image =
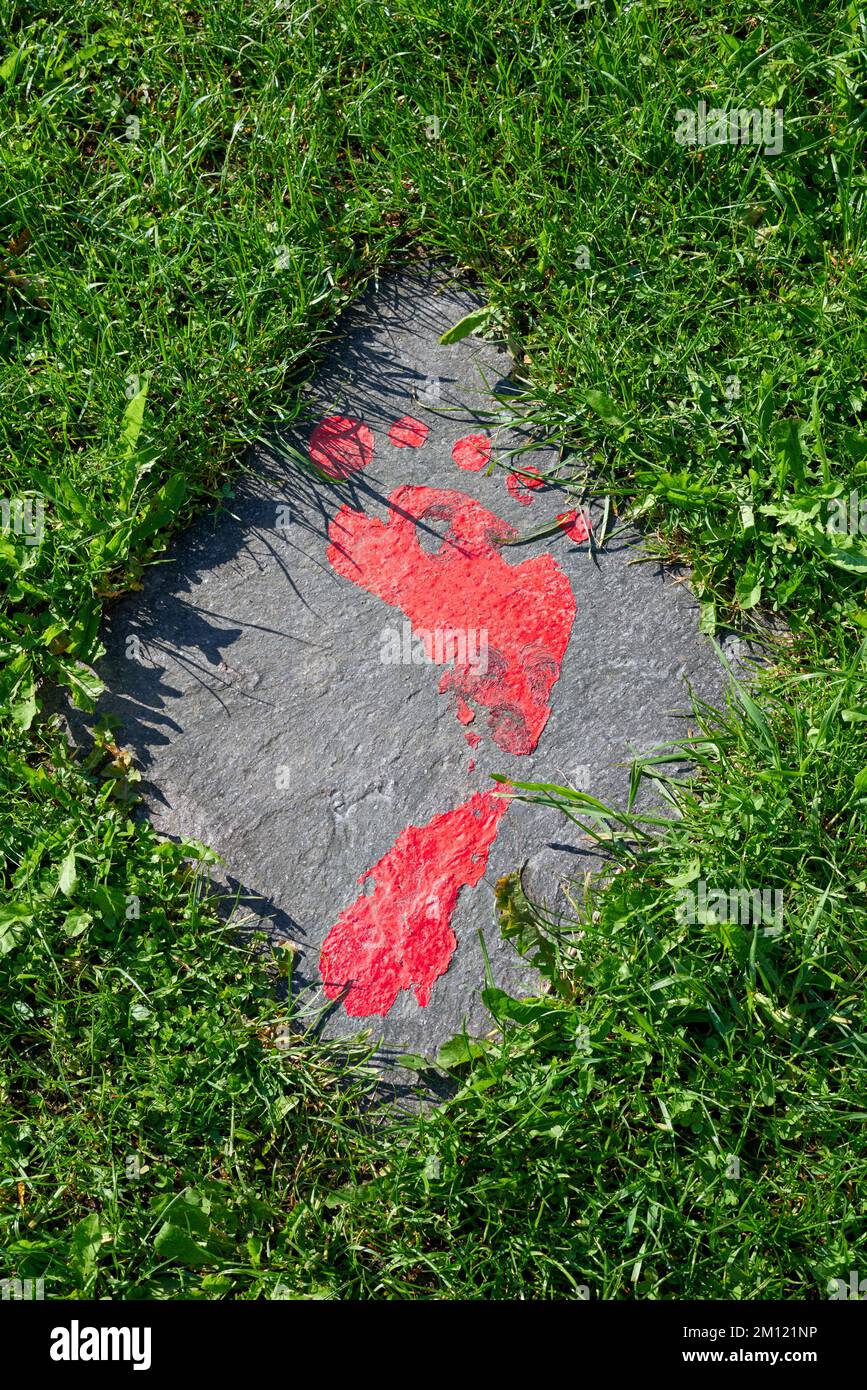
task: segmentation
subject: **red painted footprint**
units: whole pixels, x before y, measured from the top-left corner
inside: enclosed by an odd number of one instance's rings
[[[496,541],[516,532],[464,493],[402,486],[389,498],[393,511],[387,525],[344,506],[329,527],[328,559],[336,571],[405,613],[433,657],[437,633],[485,632],[485,651],[444,671],[439,689],[455,691],[457,718],[465,726],[475,719],[469,700],[490,710],[488,721],[495,743],[518,755],[533,750],[551,711],[547,699],[557,679],[576,611],[569,581],[548,553],[513,566],[506,561]],[[413,989],[421,1007],[429,1002],[432,986],[448,967],[457,944],[450,922],[461,888],[479,883],[509,797],[477,793],[465,804],[434,817],[424,827],[406,826],[385,856],[358,881],[374,883],[373,895],[361,894],[331,928],[321,948],[320,967],[326,996],[335,1000],[345,992],[346,1013],[353,1016],[386,1015],[402,989]],[[332,477],[345,478],[367,466],[373,454],[373,434],[362,421],[330,416],[313,431],[309,446],[312,459]],[[455,444],[452,458],[460,468],[479,472],[491,459],[487,436],[469,436]],[[395,448],[418,447],[425,442],[427,427],[408,416],[394,423],[388,437]],[[430,535],[436,522],[447,522],[446,534],[433,554],[422,548],[418,533]],[[478,734],[464,731],[471,748],[481,741]]]
[[[321,948],[320,967],[325,994],[333,1001],[348,989],[343,1005],[350,1016],[386,1015],[402,990],[413,989],[419,1005],[427,1006],[434,982],[446,972],[457,944],[450,922],[461,887],[477,885],[486,868],[489,849],[496,836],[499,821],[508,807],[508,797],[478,793],[457,808],[433,817],[425,826],[406,826],[388,852],[358,880],[361,884],[370,878],[375,886],[371,897],[361,893],[330,930]]]
[[[404,612],[431,658],[437,657],[437,634],[475,634],[472,653],[467,639],[460,659],[460,642],[452,665],[444,670],[439,690],[453,690],[458,697],[458,719],[468,723],[471,702],[489,710],[488,723],[494,742],[504,751],[520,755],[533,751],[550,715],[549,694],[558,676],[577,610],[569,581],[548,552],[512,565],[496,541],[516,535],[515,530],[472,498],[455,491],[403,485],[390,495],[391,513],[387,524],[347,507],[341,508],[329,526],[328,560],[336,572]],[[433,554],[421,546],[420,535],[433,536],[440,544]],[[433,530],[437,522],[447,524],[442,540]]]

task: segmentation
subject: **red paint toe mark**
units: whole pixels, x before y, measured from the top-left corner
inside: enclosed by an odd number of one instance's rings
[[[544,487],[544,482],[535,466],[529,465],[524,469],[512,472],[507,476],[506,485],[511,496],[518,502],[525,506],[529,506],[532,501],[532,491]]]
[[[337,573],[401,610],[430,650],[437,633],[449,635],[454,656],[439,682],[440,691],[454,690],[468,708],[470,701],[489,710],[488,723],[494,742],[507,753],[526,754],[534,749],[550,715],[549,694],[558,677],[577,608],[568,579],[548,552],[512,565],[497,542],[517,533],[501,519],[461,492],[405,486],[390,495],[391,514],[386,522],[343,506],[329,525],[328,560]],[[432,537],[440,543],[434,551],[422,547],[420,535],[428,545]],[[434,534],[434,523],[446,523],[445,535]]]
[[[390,428],[388,437],[393,446],[401,448],[408,447],[418,448],[424,444],[429,432],[429,427],[423,422],[409,416],[404,416],[396,421]]]
[[[390,849],[358,882],[372,878],[376,891],[369,897],[362,893],[330,929],[321,950],[320,967],[325,995],[336,1000],[349,985],[344,1005],[348,1016],[386,1015],[401,990],[412,988],[421,1007],[428,1004],[433,984],[447,969],[457,944],[450,923],[461,887],[476,885],[485,871],[489,850],[509,802],[508,797],[477,793],[466,803],[436,816],[423,827],[407,826]]]
[[[574,509],[569,512],[557,515],[557,520],[565,534],[576,543],[581,543],[589,538],[592,527],[590,520],[585,515],[581,509]]]
[[[456,465],[463,470],[472,471],[480,471],[489,463],[491,454],[491,441],[485,434],[475,434],[463,437],[456,442],[452,449],[452,458]]]
[[[308,444],[310,459],[329,476],[341,480],[367,467],[374,454],[374,436],[368,426],[360,421],[340,416],[330,416],[323,419],[312,431]]]

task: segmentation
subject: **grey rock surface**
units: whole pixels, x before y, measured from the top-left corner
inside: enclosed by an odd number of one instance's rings
[[[561,533],[512,548],[510,564],[547,551],[569,577],[578,610],[551,702],[552,713],[533,753],[516,757],[493,744],[481,710],[471,727],[483,740],[473,752],[434,665],[384,665],[380,658],[383,627],[401,628],[403,614],[335,572],[326,557],[328,524],[343,504],[385,520],[390,492],[405,483],[462,491],[525,533],[548,523],[569,504],[559,490],[538,491],[525,507],[507,491],[505,470],[462,472],[451,459],[452,444],[468,432],[490,433],[497,460],[528,441],[494,422],[491,389],[500,389],[512,366],[506,353],[474,336],[444,348],[439,335],[478,304],[473,295],[435,269],[387,275],[343,316],[333,350],[312,384],[303,420],[279,444],[258,451],[229,509],[201,519],[147,575],[143,593],[121,600],[107,619],[101,674],[109,687],[99,709],[119,721],[119,736],[142,767],[148,813],[160,832],[203,840],[222,856],[226,880],[269,932],[298,943],[296,980],[307,1006],[325,1006],[319,975],[319,949],[331,926],[360,893],[358,879],[389,850],[404,827],[418,825],[492,787],[490,774],[581,786],[604,801],[625,804],[630,756],[685,734],[689,683],[700,697],[718,701],[725,680],[713,648],[698,632],[697,607],[681,577],[663,573],[656,563],[632,564],[642,551],[635,535],[620,535],[596,554]],[[499,984],[517,992],[532,983],[532,972],[500,936],[493,914],[497,878],[526,863],[525,886],[556,914],[566,907],[561,884],[599,865],[590,843],[561,815],[549,808],[515,802],[503,818],[480,883],[462,889],[451,921],[458,947],[425,1008],[405,989],[386,1017],[349,1017],[340,1001],[330,1004],[321,1026],[331,1036],[371,1029],[388,1051],[430,1052],[457,1031],[484,1032],[491,1026],[478,995],[484,979],[481,931]],[[307,466],[307,441],[316,421],[332,414],[363,420],[373,432],[376,448],[369,467],[341,482],[324,479]],[[387,436],[392,423],[406,414],[424,420],[431,430],[422,448],[394,448]],[[518,454],[516,466],[550,470],[556,455],[544,449]]]

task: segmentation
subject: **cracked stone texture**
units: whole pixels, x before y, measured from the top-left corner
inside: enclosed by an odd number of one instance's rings
[[[525,508],[506,491],[506,471],[461,472],[450,458],[453,442],[471,431],[491,433],[498,460],[528,440],[497,424],[491,389],[503,392],[511,365],[507,353],[473,336],[444,348],[439,335],[479,304],[474,295],[436,268],[387,275],[344,315],[332,350],[308,391],[303,417],[277,444],[257,451],[229,506],[198,522],[147,575],[143,593],[122,600],[107,618],[101,674],[109,687],[99,712],[113,715],[142,769],[148,814],[160,832],[202,840],[223,856],[223,876],[270,934],[297,942],[296,981],[305,1008],[326,1010],[320,1026],[330,1037],[372,1029],[386,1059],[405,1049],[428,1053],[465,1026],[475,1034],[491,1027],[478,993],[484,984],[483,933],[497,983],[515,992],[532,984],[532,970],[498,934],[493,893],[498,877],[525,864],[525,889],[555,913],[568,911],[563,884],[600,864],[584,835],[554,809],[515,802],[504,817],[480,884],[462,889],[451,924],[459,945],[425,1008],[406,990],[385,1018],[348,1018],[341,1004],[325,1000],[319,981],[319,948],[330,927],[359,894],[358,878],[390,849],[401,830],[460,804],[499,772],[519,780],[579,784],[603,801],[625,804],[630,755],[685,735],[690,685],[701,698],[719,701],[724,675],[710,644],[697,631],[697,606],[682,578],[635,560],[642,550],[635,534],[620,534],[595,555],[559,534],[512,548],[512,563],[549,550],[569,577],[578,607],[571,640],[550,698],[552,714],[533,754],[504,754],[490,739],[482,709],[471,727],[483,740],[471,751],[450,697],[438,694],[438,667],[382,664],[380,634],[385,626],[401,627],[403,614],[334,572],[326,558],[328,522],[343,503],[385,519],[389,492],[406,483],[467,492],[525,534],[542,527],[570,505],[559,491],[536,492]],[[359,417],[375,432],[375,454],[367,470],[341,483],[324,481],[306,466],[309,431],[324,415]],[[421,449],[394,447],[387,438],[390,425],[404,414],[425,420],[431,433]],[[554,467],[555,453],[542,448],[519,454],[518,466]],[[438,404],[424,405],[436,380],[441,385]]]

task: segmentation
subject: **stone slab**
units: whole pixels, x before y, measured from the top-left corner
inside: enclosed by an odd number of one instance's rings
[[[342,1001],[322,994],[319,961],[323,939],[361,892],[357,880],[388,853],[407,826],[420,826],[492,788],[491,775],[579,785],[604,801],[625,804],[630,754],[684,735],[689,683],[700,697],[718,701],[724,677],[711,645],[698,632],[697,607],[683,578],[637,560],[643,553],[634,533],[618,535],[597,552],[561,533],[507,549],[511,566],[548,553],[569,582],[577,608],[570,640],[550,695],[551,714],[533,751],[520,755],[497,746],[480,707],[470,726],[457,721],[454,696],[438,693],[440,670],[428,664],[383,664],[383,629],[401,630],[405,614],[338,572],[328,558],[329,528],[346,505],[369,520],[395,520],[394,490],[409,486],[464,493],[525,535],[549,522],[570,503],[554,489],[533,490],[529,504],[506,486],[507,469],[458,469],[451,450],[468,433],[489,436],[495,460],[547,472],[558,463],[551,449],[527,449],[527,437],[500,425],[495,392],[504,389],[511,366],[507,353],[474,336],[444,347],[440,335],[478,304],[474,294],[436,268],[386,275],[343,316],[333,348],[313,382],[296,426],[272,446],[258,449],[232,503],[195,524],[147,575],[143,593],[123,599],[107,618],[101,674],[109,687],[99,709],[119,721],[119,736],[142,766],[148,813],[162,833],[199,838],[221,854],[227,880],[272,934],[297,942],[296,981],[306,1009],[325,1009],[321,1027],[331,1036],[373,1029],[387,1055],[405,1050],[429,1053],[463,1027],[483,1033],[490,1025],[478,995],[484,980],[482,933],[498,984],[518,992],[532,983],[532,973],[497,931],[493,891],[498,877],[526,864],[525,885],[556,915],[566,907],[562,884],[599,865],[591,844],[567,820],[548,808],[514,802],[501,820],[479,883],[461,888],[450,923],[458,945],[424,1008],[406,988],[385,1016],[350,1016]],[[310,468],[310,433],[325,416],[363,421],[373,435],[373,456],[365,469],[335,480]],[[396,447],[387,437],[395,421],[408,415],[430,429],[422,447]],[[422,549],[437,551],[446,522],[423,525]],[[468,747],[466,732],[482,736],[477,749]]]

